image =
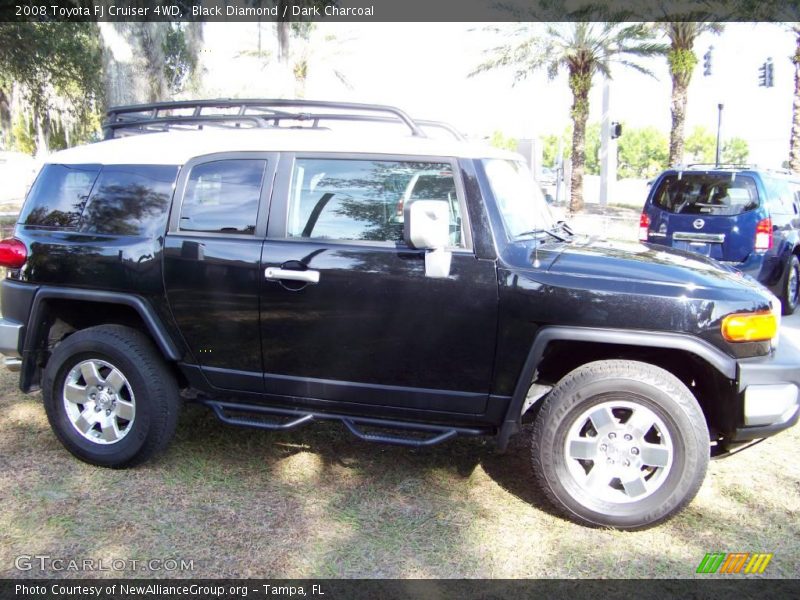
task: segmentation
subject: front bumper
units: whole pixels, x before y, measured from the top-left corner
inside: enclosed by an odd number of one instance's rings
[[[731,441],[740,442],[767,437],[793,426],[800,418],[800,348],[788,340],[782,340],[780,345],[771,356],[737,360],[738,372],[738,386],[743,398],[742,426],[737,428]]]

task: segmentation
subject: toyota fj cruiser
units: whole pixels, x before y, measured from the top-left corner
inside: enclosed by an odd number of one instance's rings
[[[621,245],[575,235],[565,223],[555,221],[519,155],[430,134],[437,124],[417,122],[392,107],[303,101],[202,101],[119,108],[108,113],[105,141],[52,154],[31,188],[12,238],[0,243],[0,261],[8,270],[2,288],[0,347],[8,367],[19,370],[22,391],[40,390],[51,426],[65,448],[83,461],[107,467],[135,466],[166,447],[175,430],[182,400],[205,403],[224,423],[283,430],[316,420],[338,420],[360,439],[423,447],[461,435],[490,435],[503,451],[524,418],[533,420],[532,465],[544,493],[562,513],[584,524],[631,529],[650,526],[674,514],[693,498],[703,479],[709,458],[788,428],[798,420],[800,368],[778,343],[780,304],[760,284],[707,258],[648,244]],[[336,131],[349,123],[367,130],[365,135]],[[387,131],[398,124],[409,131],[401,136]]]

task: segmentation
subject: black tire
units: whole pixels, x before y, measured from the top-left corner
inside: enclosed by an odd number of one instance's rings
[[[704,478],[710,455],[709,434],[701,408],[687,387],[667,371],[649,364],[624,360],[605,360],[586,364],[567,374],[546,398],[534,424],[532,454],[535,477],[550,502],[565,516],[585,525],[631,530],[647,528],[665,520],[679,511],[695,496]],[[646,423],[652,420],[653,426],[643,433],[633,423]],[[585,454],[593,459],[574,458]],[[596,478],[590,478],[597,464]],[[623,477],[629,487],[622,486]]]
[[[90,464],[114,468],[130,467],[142,463],[165,448],[174,435],[180,407],[179,391],[174,377],[150,339],[139,331],[121,325],[102,325],[78,331],[67,338],[56,347],[44,370],[42,381],[42,391],[45,408],[51,427],[62,444],[76,457]],[[133,408],[123,415],[117,404]],[[103,419],[105,414],[105,421],[86,427],[92,420]],[[77,394],[80,401],[67,400],[71,393]],[[113,389],[118,381],[124,381],[119,390]],[[81,375],[83,366],[92,377]],[[113,369],[118,373],[111,376]]]
[[[786,271],[783,279],[782,292],[780,299],[782,307],[782,315],[787,316],[793,314],[800,302],[800,262],[797,256],[793,254],[787,262]]]

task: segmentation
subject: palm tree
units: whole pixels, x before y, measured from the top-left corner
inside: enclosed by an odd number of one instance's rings
[[[575,22],[545,24],[543,30],[524,25],[510,32],[513,41],[488,51],[492,56],[479,66],[471,75],[497,68],[513,67],[516,82],[536,71],[544,69],[551,80],[561,71],[566,70],[573,99],[571,114],[573,124],[571,191],[570,212],[583,209],[583,180],[585,157],[585,135],[589,109],[589,94],[594,76],[597,72],[610,79],[612,63],[617,63],[650,75],[650,71],[630,59],[634,57],[647,57],[665,53],[666,45],[654,42],[654,30],[644,23]]]
[[[723,28],[722,24],[713,22],[665,22],[660,24],[670,42],[667,60],[672,81],[671,106],[672,125],[670,134],[669,157],[669,164],[673,165],[681,163],[683,159],[685,133],[684,132],[686,109],[688,98],[688,89],[696,65],[698,61],[693,49],[696,38],[702,33],[707,32],[720,33]]]
[[[794,55],[791,58],[795,68],[795,84],[793,108],[793,117],[790,141],[790,156],[789,165],[791,170],[800,174],[800,23],[795,23],[792,28],[792,32],[796,37],[796,47]]]

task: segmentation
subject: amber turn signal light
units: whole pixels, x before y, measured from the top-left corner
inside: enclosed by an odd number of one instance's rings
[[[746,342],[767,341],[773,339],[777,334],[779,325],[777,316],[771,311],[750,313],[739,313],[726,316],[722,322],[721,331],[724,338],[731,342]]]

